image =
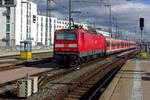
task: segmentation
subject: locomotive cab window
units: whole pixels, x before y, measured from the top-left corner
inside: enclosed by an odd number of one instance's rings
[[[56,40],[77,40],[77,34],[75,32],[69,31],[59,31],[61,32],[57,32],[56,35]]]

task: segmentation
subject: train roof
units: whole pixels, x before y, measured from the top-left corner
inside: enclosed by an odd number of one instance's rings
[[[96,32],[98,31],[92,30],[88,30],[81,28],[75,28],[71,29],[60,29],[55,31],[82,31],[87,32],[93,34],[94,34],[105,36],[103,34]]]
[[[120,41],[124,42],[128,42],[127,43],[129,42],[131,43],[135,43],[137,42],[126,40],[118,39],[107,37],[106,36],[106,40],[118,41],[122,42]]]
[[[87,30],[82,28],[84,27],[79,27],[70,29],[69,28],[67,29],[60,29],[55,31],[82,31],[87,32],[93,34],[100,35],[106,38],[106,40],[108,40],[117,41],[115,42],[119,41],[122,42],[120,41],[125,42],[135,43],[137,42],[125,40],[112,38],[106,35],[107,34],[109,33],[107,32],[101,31],[97,32],[96,30]]]

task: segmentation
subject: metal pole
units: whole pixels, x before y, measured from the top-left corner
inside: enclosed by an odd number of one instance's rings
[[[15,38],[16,34],[15,36],[16,32],[16,5],[14,8],[14,35],[13,39],[14,37],[13,43],[14,41],[13,46],[14,47],[15,46],[15,42],[16,36]]]
[[[47,39],[48,27],[48,10],[49,0],[47,0],[47,2],[46,6],[47,4],[46,9],[46,25],[45,38],[45,44],[47,47]]]
[[[142,38],[143,30],[141,30],[141,45],[142,43]]]
[[[52,43],[51,38],[51,25],[52,27],[51,23],[52,19],[51,21],[51,0],[50,1],[49,6],[50,8],[49,13],[50,21],[49,26],[50,30],[49,28],[50,32],[49,35],[50,37],[49,36],[50,42],[50,47]]]
[[[111,15],[112,17],[111,9],[111,5],[109,5],[109,30],[111,38],[112,36],[112,26]]]
[[[117,38],[117,23],[116,25],[116,29],[115,38]]]
[[[28,23],[29,25],[28,20],[28,0],[27,1],[27,27],[26,25],[27,30],[26,39],[28,40],[29,39],[28,34],[29,36],[28,31]]]
[[[48,37],[49,37],[49,40],[50,40],[49,45],[51,45],[51,43],[52,41],[51,41],[51,0],[47,0],[47,7],[46,7],[46,33],[45,33],[45,45],[48,46]],[[50,18],[50,24],[48,19]],[[49,32],[48,32],[48,29],[49,29]],[[49,25],[49,28],[48,28]],[[49,33],[49,34],[48,34]]]
[[[71,3],[73,1],[69,0],[69,27],[71,30],[71,16],[72,18],[71,13],[71,6],[72,8]]]

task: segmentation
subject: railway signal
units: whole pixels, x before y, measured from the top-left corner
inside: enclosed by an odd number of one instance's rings
[[[141,17],[139,20],[139,25],[141,32],[141,43],[142,41],[142,37],[144,25],[144,18]]]
[[[144,18],[141,17],[139,20],[139,25],[141,32],[141,42],[140,47],[142,51],[142,37],[144,25]]]
[[[144,18],[140,18],[139,24],[140,26],[141,31],[143,31],[144,25]]]
[[[36,23],[36,15],[33,15],[33,23]]]

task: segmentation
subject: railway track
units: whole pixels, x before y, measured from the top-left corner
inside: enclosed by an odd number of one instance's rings
[[[86,78],[84,74],[81,78],[82,78],[82,81],[78,81],[81,79],[73,80],[75,81],[71,83],[79,82],[80,83],[75,86],[71,87],[71,91],[68,95],[63,98],[66,100],[78,99],[87,100],[91,100],[90,97],[91,93],[90,95],[90,91],[92,93],[93,90],[92,90],[94,86],[98,81],[99,80],[103,78],[106,74],[116,67],[119,66],[125,62],[125,60],[121,60],[123,61],[118,61],[117,65],[116,63],[114,64],[115,63],[110,63],[107,65],[106,65],[102,67],[104,68],[100,69],[93,70],[92,74],[88,75],[89,76],[85,75],[87,76]],[[114,66],[114,68],[112,67],[113,68],[109,68],[107,67],[111,65],[112,66]],[[92,78],[93,77],[95,78]]]
[[[88,87],[85,92],[90,88],[92,87],[92,85],[98,80],[93,81],[92,78],[93,77],[99,76],[99,75],[95,75],[100,72],[106,72],[100,75],[102,77],[103,76],[109,71],[115,68],[115,64],[114,67],[108,69],[106,68],[114,63],[112,62],[118,62],[116,63],[120,64],[118,60],[121,59],[125,60],[123,56],[116,56],[115,54],[115,57],[111,57],[102,61],[101,60],[103,59],[99,59],[80,65],[81,66],[77,66],[67,69],[61,69],[57,67],[56,66],[51,64],[49,67],[52,67],[53,69],[46,72],[38,73],[34,75],[41,75],[45,76],[46,83],[44,87],[40,90],[38,94],[33,95],[32,97],[28,98],[28,100],[33,100],[38,99],[43,100],[47,99],[50,100],[54,98],[55,99],[63,98],[66,99],[70,98],[72,100],[70,96],[71,95],[72,95],[71,93],[75,94],[79,94],[80,92],[78,93],[73,90],[81,91],[80,90],[80,86],[85,85],[86,87],[88,84]],[[84,84],[84,82],[88,82],[89,78],[90,78],[93,83],[86,83]],[[40,65],[43,62],[39,62]],[[29,66],[30,64],[26,65]],[[15,83],[15,82],[16,81],[12,82]],[[82,97],[81,95],[80,97]],[[89,76],[90,75],[92,76]]]
[[[68,74],[72,72],[77,70],[78,67],[82,68],[86,67],[87,64],[96,62],[96,60],[94,61],[92,61],[88,63],[84,64],[83,63],[81,67],[81,65],[79,66],[73,67],[68,69],[60,68],[59,67],[61,66],[56,67],[56,65],[51,64],[53,63],[47,63],[51,65],[49,67],[53,68],[53,69],[40,73],[38,73],[31,76],[34,76],[41,75],[45,77],[45,82],[47,82],[47,83],[52,81],[53,80],[59,79],[59,78],[63,77],[63,76]],[[14,93],[17,93],[15,92],[14,91],[18,90],[17,89],[16,83],[18,79],[16,80],[12,81],[14,82],[9,82],[7,85],[13,85],[13,90]],[[27,63],[27,66],[35,65],[34,64],[34,63],[32,64]],[[42,65],[41,63],[43,62],[39,62],[39,64],[41,64],[40,66],[44,65],[44,62]],[[1,84],[1,87],[5,86],[7,84],[3,84],[2,86]],[[12,92],[8,92],[11,93],[12,96]],[[0,97],[4,97],[2,96],[4,95],[0,96]],[[35,64],[37,65],[37,63],[35,63]],[[6,94],[9,95],[11,94]],[[7,97],[9,97],[8,95]],[[13,95],[14,97],[14,94]]]
[[[33,54],[34,56],[32,57],[36,58],[35,60],[27,61],[16,62],[10,63],[8,61],[8,65],[5,61],[5,64],[0,64],[0,72],[3,72],[1,73],[6,72],[6,73],[10,71],[11,71],[15,70],[14,71],[18,69],[18,70],[22,70],[20,69],[25,68],[23,69],[27,68],[29,69],[30,67],[33,68],[35,67],[36,69],[36,66],[40,68],[39,69],[43,67],[43,66],[45,67],[47,66],[52,67],[48,65],[52,65],[53,66],[52,60],[53,59],[49,57],[52,56],[52,52],[45,52],[47,53],[41,52],[43,53],[37,53]],[[4,92],[2,91],[5,90],[4,91],[8,89],[5,89],[8,86],[12,87],[11,85],[15,84],[18,79],[17,77],[16,79],[15,79],[12,81],[10,81],[0,84],[0,93]],[[16,55],[13,56],[7,56],[3,58],[1,56],[1,60],[3,59],[12,58],[20,57]],[[55,68],[51,68],[53,69]],[[17,74],[16,72],[15,74]]]
[[[50,72],[48,73],[53,72],[60,71],[62,70],[57,67],[59,65],[54,64],[52,61],[52,59],[48,59],[50,58],[42,60],[41,60],[34,62],[25,62],[23,65],[22,63],[17,65],[16,67],[15,65],[15,68],[12,66],[11,70],[9,69],[11,68],[7,68],[7,69],[6,68],[2,71],[6,71],[9,70],[7,71],[12,71],[17,72],[14,74],[17,74],[18,71],[16,71],[15,70],[17,70],[18,67],[18,70],[21,69],[26,69],[27,67],[27,70],[31,69],[29,68],[34,69],[34,67],[37,67],[39,69],[44,68],[42,67],[47,68],[48,68],[47,70],[39,72],[36,72],[32,71],[36,74],[32,74],[30,73],[31,76],[44,75],[44,74]],[[16,84],[18,80],[26,77],[27,76],[22,76],[22,77],[14,79],[14,80],[6,82],[2,84],[0,84],[0,99],[4,97],[3,96],[5,97],[7,94],[7,98],[8,97],[13,94],[14,95],[12,96],[17,95],[13,93],[16,93],[17,85],[18,84]]]
[[[79,83],[71,87],[71,92],[67,94],[67,96],[65,95],[64,99],[67,100],[79,100],[77,99],[84,100],[96,100],[96,98],[95,98],[97,91],[100,95],[99,91],[101,88],[103,92],[103,88],[106,84],[113,76],[117,71],[126,61],[126,59],[121,59],[115,58],[111,60],[113,61],[106,64],[98,66],[101,67],[96,69],[91,72],[87,73],[76,80],[75,79],[72,83],[78,82]],[[121,58],[125,56],[122,55],[121,56],[117,56]],[[108,66],[112,66],[113,67],[108,67]],[[82,82],[81,80],[82,78]]]
[[[0,56],[0,60],[2,60],[2,59],[19,59],[20,58],[20,54],[14,54],[14,55],[4,55],[4,56]],[[37,58],[37,57],[43,56],[43,55],[46,56],[45,54],[50,54],[51,56],[54,53],[50,51],[46,51],[46,52],[36,52],[36,53],[33,53],[33,58]],[[48,55],[47,56],[48,56]]]
[[[23,62],[12,64],[8,64],[1,66],[0,67],[0,71],[3,71],[15,69],[23,67],[25,67],[30,66],[28,67],[35,65],[35,66],[40,64],[43,63],[43,64],[48,63],[52,61],[52,58],[46,58],[44,59],[34,61],[24,62]]]
[[[0,71],[2,71],[14,69],[24,67],[28,65],[31,66],[29,65],[34,65],[39,64],[43,62],[51,61],[52,58],[49,57],[52,57],[52,52],[43,52],[41,53],[34,53],[33,56],[32,60],[27,61],[19,60],[11,61],[7,61],[7,59],[19,59],[19,55],[8,56],[0,57],[0,64],[1,62],[0,67]]]
[[[81,94],[82,89],[85,89],[84,92],[83,93],[85,92],[95,84],[98,80],[94,79],[91,78],[94,77],[99,76],[98,79],[101,78],[107,74],[108,72],[117,67],[120,65],[122,65],[126,60],[124,56],[124,55],[128,56],[129,55],[124,54],[119,56],[111,57],[108,59],[101,62],[99,61],[92,62],[85,65],[86,67],[83,65],[80,66],[80,69],[75,69],[74,67],[74,70],[69,69],[59,73],[53,75],[49,77],[48,78],[47,84],[43,87],[42,91],[39,92],[38,95],[35,95],[27,99],[30,100],[38,99],[43,100],[62,100],[62,98],[68,100],[69,97],[69,100],[70,100],[74,99],[74,95],[75,97],[79,97],[77,99],[82,96],[77,95],[77,96],[74,94]],[[86,86],[89,88],[82,87],[84,88],[79,88],[83,86],[81,85]],[[95,82],[93,83],[85,83],[89,81],[91,82]],[[111,68],[107,67],[109,66],[113,66]],[[78,93],[74,91],[74,90],[78,91]],[[128,54],[130,52],[126,53]],[[73,95],[71,94],[72,92],[73,94]],[[73,96],[72,98],[70,97]],[[133,54],[133,51],[132,52]],[[72,71],[69,71],[70,70]],[[55,76],[57,77],[54,77]]]

